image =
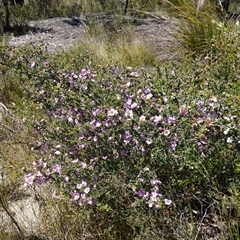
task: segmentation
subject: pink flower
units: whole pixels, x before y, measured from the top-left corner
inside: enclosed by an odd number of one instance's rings
[[[84,189],[84,193],[86,194],[90,192],[90,187],[88,187]]]
[[[67,175],[65,178],[66,183],[67,181],[68,183],[70,179]]]
[[[55,155],[60,155],[61,153],[58,149],[56,152],[55,150]]]
[[[158,115],[160,116],[155,116],[153,120],[155,123],[159,123],[162,119],[162,116]]]
[[[157,184],[161,184],[161,181],[157,179],[151,179],[150,181],[152,186],[156,185]]]
[[[102,124],[98,121],[96,121],[95,125],[96,127],[100,127],[101,125]]]
[[[174,124],[176,120],[176,116],[170,116],[167,118],[167,122],[169,125],[173,125]]]
[[[59,174],[60,176],[61,174],[61,165],[56,163],[54,164],[53,164],[52,168],[52,172],[55,173]]]
[[[137,193],[138,196],[141,197],[145,197],[143,196],[147,193],[142,189],[140,189]]]
[[[118,114],[118,111],[116,110],[112,107],[110,107],[107,114],[109,115],[107,116],[114,116]]]
[[[140,122],[144,122],[146,120],[146,116],[142,115],[141,115],[139,119]]]
[[[165,199],[164,200],[165,205],[171,205],[172,201],[173,200]]]
[[[33,68],[36,64],[34,60],[31,64],[31,68]]]
[[[167,129],[166,128],[163,132],[163,135],[168,136],[170,133],[171,132]]]
[[[148,202],[149,209],[150,208],[152,208],[154,204],[150,199]]]
[[[147,139],[146,142],[149,146],[152,142],[152,139]]]
[[[83,179],[82,182],[77,184],[76,188],[79,189],[83,188],[83,187],[87,186],[87,181],[86,183]]]
[[[130,132],[131,131],[126,131],[123,137],[124,141],[125,144],[131,143],[129,142],[132,140],[132,136]]]
[[[176,149],[177,145],[177,141],[176,140],[172,140],[170,143],[169,149],[174,151]]]
[[[153,95],[150,93],[148,94],[147,94],[145,98],[147,99],[145,100],[147,100],[151,99]]]
[[[26,175],[25,178],[25,184],[23,185],[32,185],[34,181],[35,177],[35,175],[31,173],[30,173]]]
[[[89,74],[91,72],[89,70],[83,69],[82,68],[80,75],[81,79],[82,78]]]
[[[130,76],[135,77],[139,77],[141,75],[137,72],[132,72],[131,71]]]
[[[85,202],[91,205],[93,203],[92,198],[88,198],[84,201],[87,201]]]
[[[68,122],[71,123],[73,123],[73,119],[70,115],[68,118]]]
[[[79,193],[75,191],[72,193],[71,194],[71,195],[74,200],[78,200],[80,197]]]
[[[137,108],[138,106],[138,105],[135,101],[132,105],[131,103],[131,109]]]
[[[129,119],[133,119],[133,111],[128,109],[125,111],[125,117]]]
[[[187,110],[185,108],[181,108],[180,111],[181,116],[182,115],[186,115],[187,114]]]

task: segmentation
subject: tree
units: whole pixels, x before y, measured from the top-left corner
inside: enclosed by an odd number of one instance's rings
[[[1,27],[0,28],[5,30],[9,30],[11,29],[10,22],[10,14],[11,16],[10,6],[14,6],[18,4],[22,6],[24,4],[24,0],[2,0],[2,4],[4,9],[5,15],[5,19],[1,19],[2,21],[1,23]]]
[[[128,14],[127,13],[129,1],[130,0],[126,0],[124,11],[124,15]]]

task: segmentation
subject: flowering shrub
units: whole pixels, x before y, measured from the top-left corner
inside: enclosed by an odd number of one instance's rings
[[[225,149],[235,149],[239,142],[239,137],[236,126],[237,117],[231,114],[231,109],[214,95],[206,94],[202,91],[194,96],[187,96],[189,92],[184,93],[181,87],[186,91],[186,83],[179,84],[175,71],[171,73],[171,79],[160,79],[158,75],[150,75],[143,71],[133,71],[129,69],[93,69],[89,67],[80,71],[66,70],[57,70],[49,64],[49,69],[42,69],[41,64],[38,70],[35,61],[30,63],[32,72],[41,70],[51,78],[37,77],[34,81],[34,97],[53,121],[50,126],[47,119],[42,119],[35,123],[36,130],[42,135],[42,141],[38,144],[42,146],[42,151],[48,154],[48,158],[35,163],[35,180],[40,182],[59,181],[66,193],[80,204],[84,202],[91,203],[98,200],[94,196],[98,190],[98,184],[113,174],[123,174],[123,187],[129,190],[133,200],[139,196],[148,202],[150,198],[138,193],[145,191],[148,196],[153,186],[146,182],[155,179],[166,184],[176,181],[185,171],[198,181],[194,176],[202,167],[203,163],[214,171],[215,163],[209,160],[219,152],[218,147],[225,145]],[[141,182],[138,178],[141,171],[149,167],[150,176]],[[159,206],[162,192],[157,186],[157,200],[154,206]],[[166,85],[163,81],[170,81]],[[183,181],[190,181],[189,177]],[[85,185],[80,184],[85,181]]]
[[[91,194],[95,195],[99,184],[106,181],[106,176],[114,174],[123,174],[122,184],[131,194],[132,200],[131,204],[139,197],[145,199],[149,207],[158,206],[163,199],[160,189],[156,184],[150,184],[153,180],[160,183],[154,170],[150,169],[151,165],[149,161],[152,155],[151,150],[152,146],[158,144],[159,140],[154,140],[154,134],[158,133],[159,124],[163,120],[160,114],[161,109],[154,109],[159,105],[156,100],[150,100],[153,96],[149,87],[136,88],[139,81],[137,73],[132,73],[128,76],[123,73],[112,73],[111,79],[97,79],[97,73],[83,68],[79,73],[70,72],[66,74],[61,74],[61,81],[52,82],[50,89],[46,88],[38,89],[36,97],[43,105],[47,104],[46,112],[55,122],[55,127],[48,128],[47,122],[43,119],[35,123],[36,128],[43,138],[39,145],[43,146],[42,151],[49,153],[48,159],[41,159],[35,163],[36,174],[30,174],[26,176],[26,183],[32,183],[34,179],[40,183],[56,180],[61,182],[68,195],[80,205],[86,202],[91,204],[96,200]],[[149,172],[148,177],[140,179],[139,175],[143,168],[147,168]],[[170,126],[175,122],[174,116],[168,116],[165,123]],[[163,144],[168,144],[171,149],[174,145],[174,140],[169,141],[166,137]],[[140,195],[140,191],[145,191],[147,195]],[[155,195],[152,201],[151,194]]]
[[[17,65],[16,71],[21,73],[21,80],[30,98],[38,104],[41,117],[34,124],[35,129],[40,138],[34,149],[38,150],[41,156],[33,162],[33,168],[25,175],[25,185],[40,184],[52,184],[56,187],[52,197],[59,199],[68,199],[82,208],[92,208],[95,213],[104,209],[110,222],[117,217],[124,218],[135,209],[140,209],[143,216],[148,212],[152,212],[174,207],[178,198],[172,192],[176,189],[181,192],[187,188],[205,191],[212,182],[221,185],[222,190],[226,190],[231,182],[235,180],[238,174],[239,148],[240,142],[238,118],[234,107],[229,104],[228,87],[224,95],[220,95],[217,88],[211,83],[199,85],[202,79],[196,77],[190,68],[182,74],[181,69],[175,68],[148,73],[144,70],[127,68],[95,66],[86,63],[85,67],[74,66],[70,69],[62,68],[48,56],[37,50],[30,55],[16,58],[13,51],[8,57]]]

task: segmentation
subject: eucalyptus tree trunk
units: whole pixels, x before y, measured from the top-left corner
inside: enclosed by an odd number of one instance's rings
[[[5,19],[4,19],[2,24],[4,29],[7,30],[9,30],[11,28],[10,25],[10,9],[9,0],[2,0],[3,6],[5,10]]]
[[[0,13],[0,44],[2,42],[3,32],[4,17],[4,11],[2,6],[1,4]]]
[[[3,39],[3,24],[4,23],[0,22],[0,45]]]
[[[124,15],[128,14],[127,13],[129,1],[130,0],[126,0],[125,5],[124,11]]]

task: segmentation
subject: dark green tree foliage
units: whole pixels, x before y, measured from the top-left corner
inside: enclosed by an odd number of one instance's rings
[[[1,13],[4,17],[0,19],[1,26],[0,27],[1,31],[0,29],[1,36],[3,31],[4,30],[6,30],[7,31],[11,29],[10,22],[11,12],[11,8],[12,6],[16,6],[17,4],[21,6],[24,4],[24,0],[2,0],[3,12],[4,13]]]
[[[5,13],[5,15],[4,13],[5,19],[2,19],[2,23],[1,23],[3,27],[1,28],[6,29],[10,29],[10,12],[9,1],[7,0],[2,0],[3,5]]]

